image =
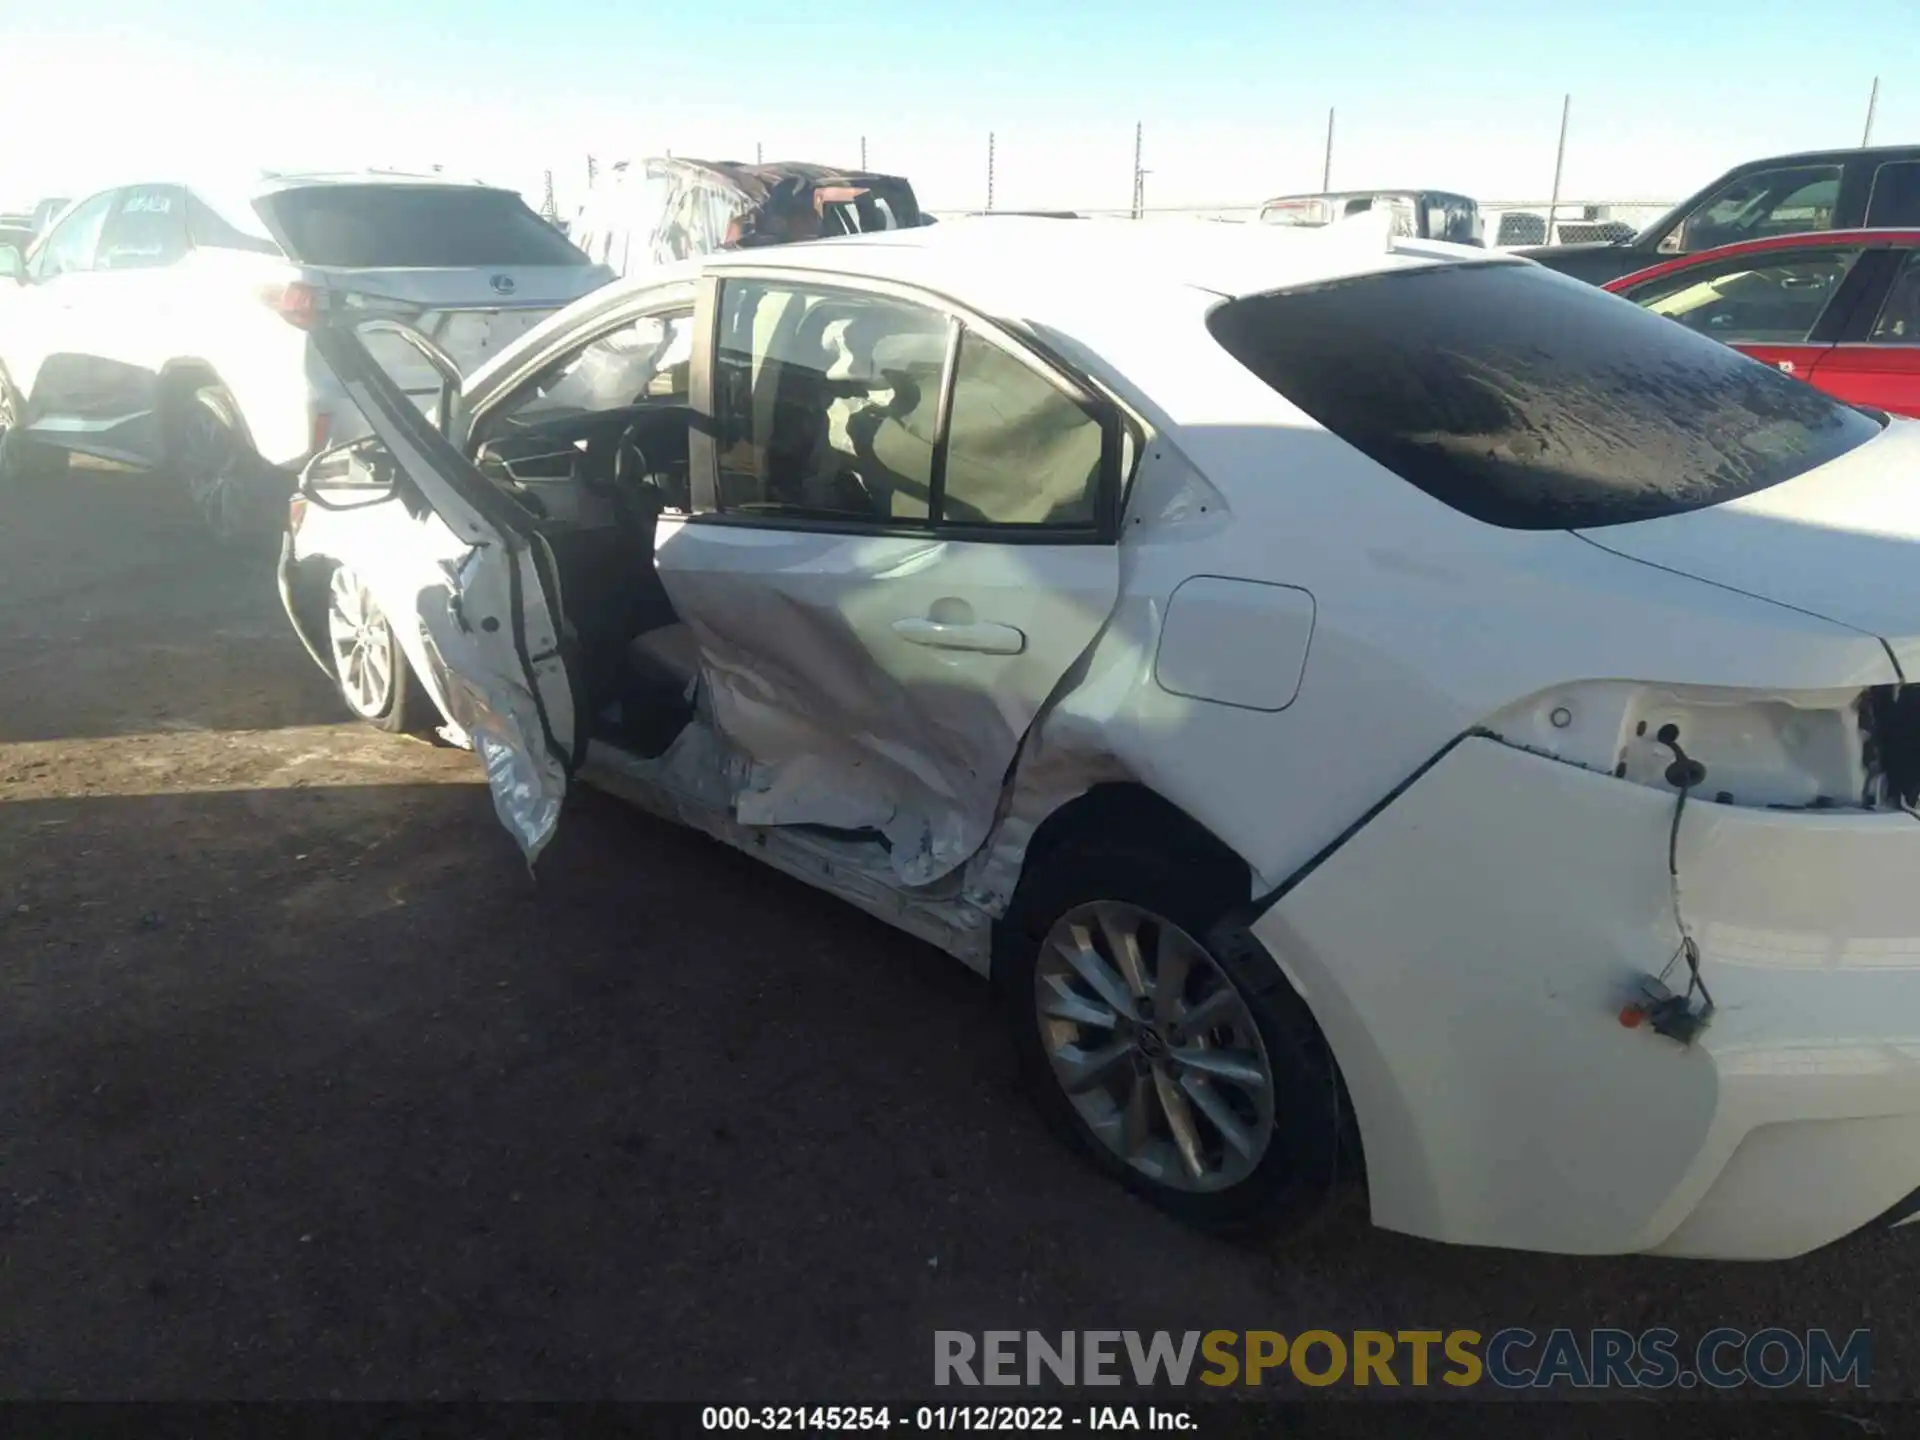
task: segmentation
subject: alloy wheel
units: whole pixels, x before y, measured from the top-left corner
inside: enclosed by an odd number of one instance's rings
[[[1034,973],[1040,1036],[1055,1078],[1092,1135],[1113,1155],[1145,1176],[1172,1189],[1193,1192],[1222,1191],[1246,1179],[1260,1163],[1272,1140],[1275,1101],[1273,1068],[1254,1017],[1232,981],[1204,947],[1172,922],[1143,908],[1113,900],[1080,904],[1059,919],[1041,946]]]
[[[393,635],[374,597],[353,573],[343,566],[334,571],[329,587],[327,625],[334,668],[343,697],[356,714],[370,720],[382,718],[392,706],[396,660]]]

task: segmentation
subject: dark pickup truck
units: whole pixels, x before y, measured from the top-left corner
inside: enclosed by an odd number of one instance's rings
[[[1731,170],[1636,235],[1608,243],[1538,246],[1517,251],[1562,273],[1593,284],[1603,284],[1670,257],[1772,236],[1823,230],[1920,226],[1920,145],[1811,152],[1752,161]]]

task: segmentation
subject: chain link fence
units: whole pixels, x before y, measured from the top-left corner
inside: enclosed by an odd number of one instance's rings
[[[1672,209],[1674,202],[1659,200],[1539,201],[1481,201],[1481,209],[1487,246],[1508,249],[1534,245],[1609,242],[1632,238]]]
[[[1489,248],[1511,249],[1548,244],[1607,242],[1633,237],[1669,211],[1675,202],[1660,200],[1561,200],[1555,203],[1544,200],[1500,200],[1480,202],[1485,242]],[[995,214],[1071,214],[1088,218],[1150,219],[1176,218],[1245,223],[1259,220],[1261,204],[1217,206],[1147,206],[1136,212],[1127,208],[1083,209],[1075,211],[995,210]],[[977,210],[934,210],[937,221],[989,213]]]

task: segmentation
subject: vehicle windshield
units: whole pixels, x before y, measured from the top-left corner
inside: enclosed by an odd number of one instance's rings
[[[1316,198],[1278,200],[1270,203],[1261,210],[1259,218],[1263,223],[1297,227],[1317,227],[1327,225],[1331,216],[1331,208],[1327,199]]]
[[[365,184],[318,185],[275,192],[255,200],[255,206],[289,256],[300,263],[353,268],[455,268],[497,266],[574,266],[588,263],[584,254],[513,193],[479,186]]]
[[[1252,372],[1334,434],[1431,496],[1486,523],[1517,529],[1588,528],[1662,517],[1717,504],[1787,481],[1876,437],[1881,423],[1776,370],[1601,290],[1522,261],[1407,269],[1228,302],[1208,317],[1213,336]]]
[[[1484,243],[1483,224],[1477,204],[1468,198],[1451,195],[1434,194],[1425,197],[1427,237],[1458,244],[1477,245]]]
[[[1269,224],[1313,228],[1332,224],[1379,209],[1385,209],[1393,215],[1393,233],[1411,238],[1419,235],[1419,221],[1414,198],[1405,194],[1373,193],[1284,198],[1270,202],[1260,212],[1260,221]]]
[[[823,233],[828,235],[864,233],[916,227],[919,223],[919,213],[912,189],[904,184],[892,184],[882,181],[866,180],[848,188],[855,192],[844,199],[828,199],[822,206]]]

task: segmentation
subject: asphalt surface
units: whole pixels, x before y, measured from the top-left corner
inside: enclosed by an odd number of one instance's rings
[[[1875,1397],[1915,1391],[1915,1233],[1872,1235],[1794,1263],[1740,1266],[1646,1259],[1570,1259],[1443,1247],[1373,1230],[1354,1199],[1304,1242],[1264,1250],[1200,1238],[1108,1186],[1055,1146],[1021,1096],[983,985],[945,957],[735,853],[586,793],[533,878],[494,820],[472,756],[353,725],[283,622],[266,555],[222,553],[142,477],[76,471],[62,483],[0,495],[0,1394],[51,1397],[654,1398],[847,1401],[928,1391],[935,1329],[1358,1329],[1646,1326],[1873,1329]]]

